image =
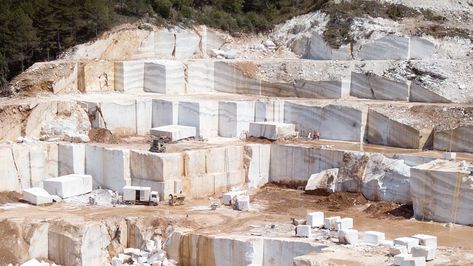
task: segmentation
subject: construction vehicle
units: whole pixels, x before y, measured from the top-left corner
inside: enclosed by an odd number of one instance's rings
[[[170,206],[183,205],[184,203],[185,197],[182,193],[182,191],[181,190],[180,194],[169,194],[169,204]]]
[[[151,146],[149,150],[150,152],[159,153],[163,153],[166,151],[165,142],[166,144],[166,139],[161,137],[157,139],[153,139]]]
[[[128,204],[140,204],[144,205],[157,206],[159,202],[159,196],[158,192],[154,191],[152,191],[150,187],[129,186],[125,186],[124,188],[123,186],[123,203]]]

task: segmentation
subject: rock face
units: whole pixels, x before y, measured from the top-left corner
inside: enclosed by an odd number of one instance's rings
[[[313,131],[319,131],[322,139],[342,140],[351,141],[360,141],[364,133],[363,126],[365,117],[363,109],[349,106],[337,105],[315,106],[290,102],[286,102],[284,110],[284,119],[285,123],[291,123],[296,125],[296,130],[299,130],[301,136],[307,136],[308,132]]]
[[[409,92],[408,87],[406,83],[394,81],[378,76],[374,74],[366,73],[365,74],[352,72],[351,77],[351,82],[350,95],[360,98],[386,100],[403,101],[407,101]]]
[[[308,241],[299,241],[287,238],[250,237],[238,236],[212,236],[200,235],[183,232],[174,232],[171,237],[166,250],[170,258],[176,260],[181,265],[252,265],[274,265],[276,266],[291,265],[294,258],[312,252],[320,251],[322,247]]]
[[[333,168],[335,169],[328,169],[316,174],[311,175],[305,187],[305,191],[308,192],[318,190],[324,190],[328,192],[334,192],[335,188],[333,187],[332,186],[337,178],[339,169],[337,168]]]
[[[429,127],[423,128],[420,129],[406,123],[402,123],[390,118],[389,117],[374,110],[369,110],[368,114],[367,133],[366,139],[368,143],[384,145],[397,147],[417,149],[424,149],[432,146],[433,138],[433,128]]]
[[[307,183],[309,187],[315,183],[317,188],[321,186],[330,192],[340,191],[357,192],[362,193],[367,199],[377,201],[382,200],[403,203],[409,203],[411,199],[409,188],[410,171],[410,166],[406,165],[403,160],[388,158],[380,154],[374,153],[327,150],[291,145],[283,145],[273,144],[271,151],[271,160],[270,181],[277,182],[296,182]],[[310,178],[314,173],[318,173],[314,177],[312,181],[317,181],[312,184]],[[336,170],[328,170],[333,168],[338,168],[338,175],[333,174]]]
[[[389,36],[383,37],[374,41],[374,42],[363,45],[359,53],[359,57],[363,60],[400,60],[409,58],[409,39],[407,38],[391,35],[393,36]]]
[[[411,192],[415,218],[423,220],[430,220],[448,223],[455,223],[467,225],[471,225],[473,220],[473,176],[470,174],[473,169],[473,165],[463,162],[456,162],[436,160],[413,168],[411,168]]]
[[[457,152],[473,152],[473,125],[462,125],[454,129],[437,132],[435,132],[434,137],[434,149],[439,150]]]

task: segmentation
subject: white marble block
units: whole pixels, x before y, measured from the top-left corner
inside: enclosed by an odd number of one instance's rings
[[[37,205],[45,204],[50,203],[52,202],[52,198],[50,194],[45,190],[43,188],[35,187],[31,187],[33,188],[24,189],[22,193],[23,197],[24,200],[32,204]]]
[[[393,264],[397,266],[400,266],[403,261],[407,259],[411,259],[412,257],[412,255],[410,254],[399,254],[394,256],[394,262]]]
[[[244,132],[249,131],[249,124],[254,121],[255,113],[255,106],[254,102],[244,101],[246,102],[219,102],[219,127],[218,131],[220,137],[238,137]]]
[[[311,236],[311,227],[308,225],[298,225],[296,228],[296,236],[299,237],[303,237],[310,238]]]
[[[408,252],[407,247],[405,246],[399,245],[395,245],[389,249],[390,255],[395,256],[401,254],[407,254]]]
[[[319,227],[323,227],[324,225],[324,213],[322,212],[312,212],[307,214],[307,225],[311,226],[312,228]]]
[[[437,237],[432,235],[418,234],[414,235],[411,237],[419,240],[419,245],[428,247],[433,248],[437,248]]]
[[[256,122],[250,123],[249,130],[249,136],[260,137],[272,140],[276,140],[280,138],[288,137],[296,135],[295,129],[295,125],[291,124],[271,122]]]
[[[368,60],[397,60],[408,59],[409,53],[409,39],[407,38],[393,35],[389,35],[373,41],[362,46],[358,55],[361,59]]]
[[[144,79],[144,61],[124,61],[120,62],[115,62],[115,90],[126,93],[133,92],[133,93],[143,91]]]
[[[197,136],[208,137],[214,137],[218,135],[218,103],[214,101],[202,101],[198,102],[179,102],[178,109],[178,125],[190,126],[195,127],[197,131]]]
[[[339,216],[335,216],[333,217],[328,217],[324,219],[324,227],[325,229],[334,230],[337,228],[337,222],[341,220],[341,217]]]
[[[159,60],[161,61],[150,62],[144,63],[144,91],[149,92],[159,93],[166,94],[182,94],[186,92],[186,86],[184,76],[184,67],[182,63],[177,61],[165,60]]]
[[[419,245],[419,239],[414,238],[410,237],[400,237],[393,240],[394,244],[395,245],[399,245],[406,246],[408,251],[409,253],[411,249],[411,248]]]
[[[426,262],[424,258],[422,257],[414,257],[410,258],[407,258],[403,260],[400,264],[400,266],[425,266],[426,264]]]
[[[357,243],[358,241],[358,230],[352,229],[342,229],[344,230],[340,230],[338,235],[339,243],[342,244],[349,244],[353,245]]]
[[[351,218],[343,218],[337,221],[336,222],[336,230],[338,231],[348,229],[352,229],[353,227],[353,219]]]
[[[246,193],[246,191],[230,191],[223,194],[223,204],[225,205],[229,205],[233,204],[233,201],[237,196],[242,195]]]
[[[366,231],[363,238],[363,241],[369,244],[378,245],[384,240],[385,240],[385,235],[383,232],[371,231]]]
[[[150,134],[157,137],[163,137],[168,138],[172,141],[175,141],[184,139],[197,136],[196,135],[196,128],[194,127],[175,125],[169,125],[165,126],[157,127],[150,129]]]
[[[424,257],[426,261],[430,261],[435,259],[436,252],[436,248],[429,247],[423,246],[415,246],[411,248],[411,253],[413,257]]]
[[[55,178],[51,178],[43,180],[43,185],[45,190],[52,195],[56,195],[62,198],[66,198],[70,197],[84,194],[88,193],[92,191],[92,176],[88,175],[71,174],[71,175],[62,176]]]
[[[238,207],[237,205],[238,210],[243,211],[249,211],[250,205],[250,199],[248,195],[238,195],[236,198]]]

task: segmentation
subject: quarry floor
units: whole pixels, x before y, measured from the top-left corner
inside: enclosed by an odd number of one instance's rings
[[[439,246],[437,259],[427,265],[468,265],[473,259],[473,243],[471,239],[473,227],[469,226],[449,225],[412,219],[412,206],[383,202],[369,202],[361,194],[349,193],[334,193],[329,196],[321,195],[309,195],[300,190],[268,184],[264,187],[251,193],[251,208],[249,212],[239,212],[227,206],[220,206],[215,212],[210,209],[209,199],[192,200],[186,201],[184,205],[172,207],[163,202],[157,207],[143,206],[119,206],[114,207],[98,206],[88,206],[83,204],[62,202],[46,206],[33,206],[17,202],[15,195],[2,193],[0,198],[2,205],[0,212],[0,220],[7,219],[49,220],[78,222],[95,221],[105,221],[112,218],[135,217],[146,220],[153,224],[157,222],[194,230],[193,233],[207,235],[237,235],[294,238],[291,218],[304,219],[308,211],[324,211],[326,216],[352,217],[354,221],[354,228],[360,231],[385,231],[387,240],[418,233],[438,235]],[[338,263],[346,261],[348,265],[368,265],[390,261],[385,249],[360,247],[354,249],[329,242],[327,251],[316,256]],[[2,232],[7,235],[13,232]],[[270,225],[276,225],[273,229]]]

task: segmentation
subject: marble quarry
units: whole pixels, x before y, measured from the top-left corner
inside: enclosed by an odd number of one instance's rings
[[[34,97],[22,94],[0,99],[0,193],[20,192],[23,202],[0,204],[0,265],[4,264],[3,250],[16,249],[18,254],[6,253],[12,265],[43,259],[65,266],[88,265],[151,265],[269,265],[282,266],[322,265],[340,253],[340,263],[376,265],[393,262],[408,265],[448,263],[449,255],[463,254],[461,248],[450,252],[451,239],[439,232],[439,237],[430,235],[434,229],[443,228],[439,223],[451,223],[453,237],[458,236],[456,224],[473,225],[473,123],[472,64],[465,58],[459,59],[454,43],[462,41],[445,36],[443,41],[429,35],[408,36],[394,28],[402,22],[397,21],[386,31],[354,28],[353,42],[335,48],[327,43],[322,30],[306,30],[317,24],[325,28],[328,17],[314,17],[290,26],[288,35],[277,39],[278,29],[266,37],[262,34],[246,40],[204,26],[159,28],[143,21],[135,33],[126,27],[104,39],[82,45],[57,61],[36,64],[13,81],[13,90],[30,86],[32,74],[43,87]],[[412,204],[414,221],[385,213],[388,228],[404,225],[409,234],[399,237],[397,230],[381,232],[383,224],[368,228],[379,213],[367,213],[378,206],[397,206],[401,211]],[[125,186],[142,186],[158,193],[159,206],[128,206],[119,201]],[[333,196],[348,195],[353,192],[368,202],[349,210],[325,205]],[[280,211],[293,199],[270,195],[275,191],[290,195],[300,188],[300,207]],[[178,195],[186,196],[184,206],[167,206],[169,199]],[[150,145],[159,138],[165,139],[164,149],[156,153]],[[305,204],[320,197],[322,204],[305,209]],[[106,141],[100,137],[100,131],[111,136]],[[368,26],[375,28],[385,21],[381,20]],[[456,245],[468,245],[460,241]]]

